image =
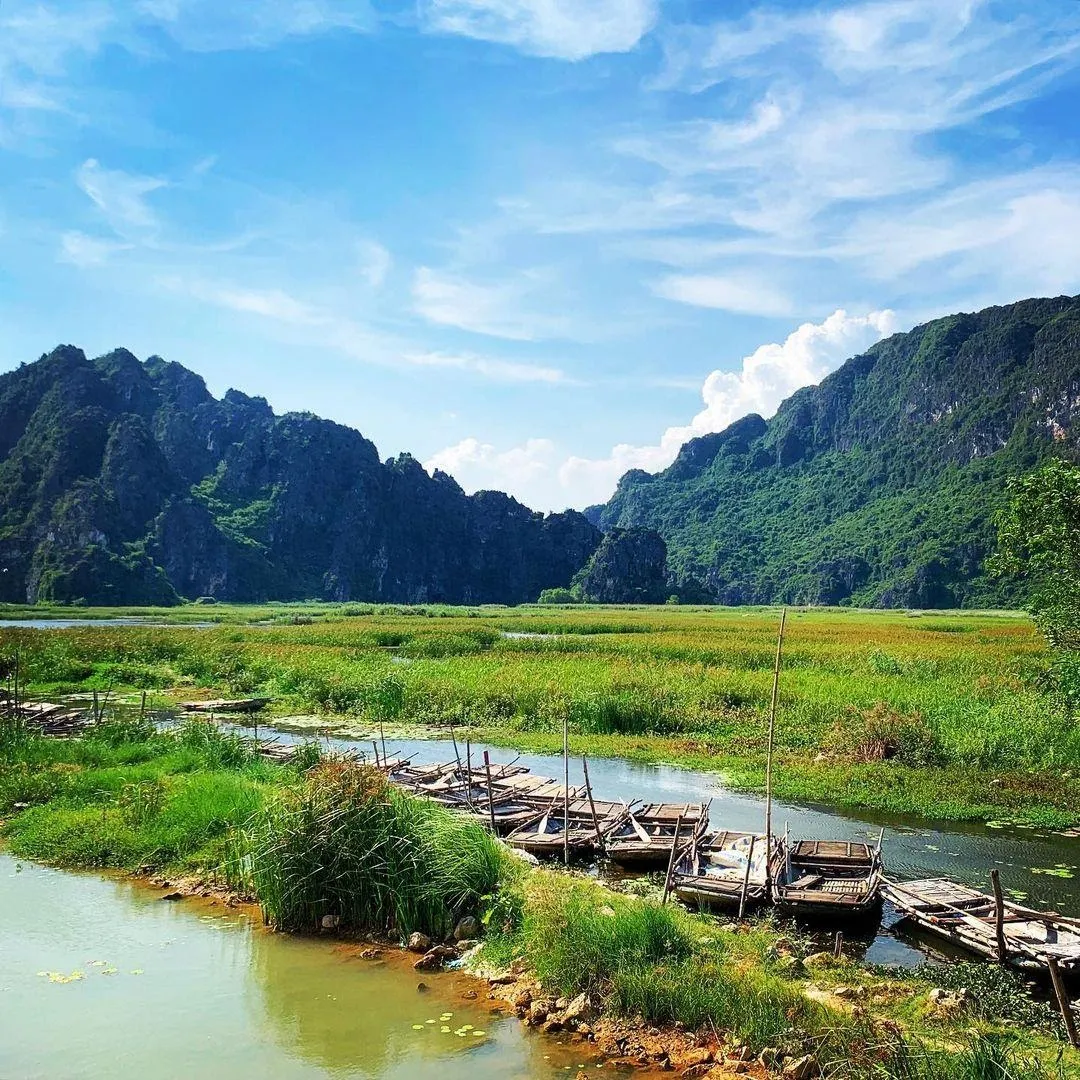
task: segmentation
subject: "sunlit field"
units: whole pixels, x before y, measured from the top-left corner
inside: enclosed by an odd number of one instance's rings
[[[378,608],[367,606],[290,605],[259,608],[212,606],[138,614],[217,625],[0,630],[0,657],[20,652],[24,680],[39,697],[95,689],[115,697],[146,689],[157,702],[205,689],[228,695],[269,695],[275,713],[326,713],[360,726],[378,723],[469,727],[496,741],[538,749],[556,745],[567,717],[575,749],[592,753],[679,761],[720,771],[734,785],[753,788],[761,783],[779,610],[709,608]],[[1080,797],[1080,728],[1051,697],[1050,655],[1028,619],[1011,613],[908,613],[817,609],[788,612],[777,731],[777,790],[780,795],[952,818],[1016,817],[1055,825],[1073,822]],[[87,610],[79,616],[130,614]]]

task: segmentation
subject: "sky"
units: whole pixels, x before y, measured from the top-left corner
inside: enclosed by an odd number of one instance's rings
[[[854,4],[723,0],[0,0],[0,372],[68,342],[95,356],[118,346],[179,362],[201,374],[216,395],[231,387],[359,428],[386,457],[404,451],[455,476],[467,491],[497,487],[544,511],[605,501],[627,468],[664,469],[686,439],[717,430],[753,410],[769,417],[783,398],[886,335],[942,314],[1035,296],[1080,293],[1080,3],[1075,0],[871,0]]]

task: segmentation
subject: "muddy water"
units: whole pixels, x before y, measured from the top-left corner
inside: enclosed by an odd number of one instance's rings
[[[395,950],[383,961],[362,961],[354,947],[266,932],[247,915],[199,901],[166,902],[157,893],[123,881],[45,869],[0,855],[0,1077],[41,1080],[111,1077],[294,1078],[365,1078],[369,1080],[508,1080],[572,1076],[592,1059],[551,1040],[524,1032],[516,1020],[491,1016],[484,992],[476,1002],[463,999],[464,977],[450,975],[424,976],[429,992],[417,992],[418,977]],[[483,1036],[453,1033],[468,1023]],[[448,1012],[454,1015],[444,1023],[428,1024]]]
[[[907,818],[774,801],[774,827],[781,832],[788,827],[793,838],[870,840],[875,843],[881,830],[887,875],[903,880],[941,875],[988,891],[990,868],[1000,868],[1003,886],[1020,902],[1080,917],[1080,838],[1006,825],[994,829],[981,824],[939,823],[912,816]],[[616,758],[590,759],[589,771],[595,797],[606,799],[682,802],[712,801],[710,815],[713,827],[760,832],[764,826],[764,804],[762,798],[725,789],[717,775],[668,765],[643,765]],[[911,964],[943,955],[936,941],[912,930],[887,904],[880,932],[869,931],[863,936],[867,959],[873,962]],[[417,739],[387,739],[390,756],[410,757],[418,763],[454,760],[454,746],[449,740]],[[521,754],[517,759],[536,773],[562,778],[563,762],[558,755]],[[489,750],[493,760],[506,761],[516,756],[514,751],[474,743],[471,749],[474,766],[481,769],[483,750]],[[339,749],[354,748],[372,754],[371,741],[322,736],[323,743]],[[581,759],[571,760],[571,784],[583,784]],[[465,743],[458,739],[458,753],[465,755]],[[284,733],[283,739],[311,737]]]

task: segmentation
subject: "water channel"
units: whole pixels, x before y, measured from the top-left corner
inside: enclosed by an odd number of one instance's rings
[[[167,902],[159,892],[116,878],[51,870],[0,855],[0,1077],[28,1080],[198,1076],[204,1079],[258,1077],[276,1080],[364,1078],[368,1080],[546,1080],[596,1066],[593,1055],[524,1030],[515,1019],[493,1015],[482,986],[476,1001],[462,997],[471,982],[455,974],[424,976],[428,991],[421,993],[407,957],[392,949],[375,961],[359,958],[359,947],[269,932],[249,913],[200,901]]]

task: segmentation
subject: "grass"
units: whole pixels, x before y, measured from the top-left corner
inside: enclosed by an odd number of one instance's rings
[[[569,997],[587,991],[606,1013],[640,1020],[647,1025],[683,1024],[687,1029],[724,1031],[757,1053],[768,1050],[791,1058],[813,1053],[825,1076],[891,1080],[1039,1080],[1076,1075],[1076,1062],[1063,1057],[1060,1070],[1049,1065],[1056,1053],[1052,1039],[987,1018],[966,1017],[947,1026],[908,1010],[901,1025],[884,1006],[860,1012],[807,994],[802,980],[781,973],[777,957],[778,931],[765,924],[735,927],[642,898],[616,894],[595,882],[539,870],[519,884],[518,919],[485,945],[485,959],[499,967],[520,958],[549,993]],[[813,976],[828,988],[844,978],[850,985],[869,974],[852,963]],[[909,975],[899,986],[921,985],[900,1000],[926,996],[929,985]],[[879,975],[877,985],[894,987]]]
[[[851,964],[813,974],[820,995],[808,994],[807,977],[781,966],[778,929],[766,923],[738,926],[609,890],[589,878],[527,868],[472,820],[387,788],[383,777],[365,768],[323,761],[303,770],[257,760],[248,742],[194,718],[167,733],[133,722],[105,723],[78,740],[49,740],[6,727],[0,735],[0,811],[6,840],[15,854],[63,866],[194,870],[255,892],[269,921],[284,929],[313,929],[325,915],[337,916],[342,929],[404,935],[415,928],[441,938],[465,912],[478,914],[486,929],[485,960],[502,965],[521,957],[553,996],[592,992],[609,1013],[661,1024],[720,1030],[760,1051],[770,1047],[791,1055],[815,1053],[827,1077],[866,1080],[1045,1080],[1078,1076],[1075,1054],[1052,1066],[1056,1049],[1043,1011],[1026,1009],[1000,975],[978,990],[987,1007],[952,1021],[929,1016],[923,1004],[929,983]],[[870,985],[872,1008],[860,1016],[827,995],[838,983]]]
[[[222,623],[207,630],[181,626],[43,630],[0,629],[0,657],[19,650],[31,693],[151,691],[165,701],[203,689],[217,693],[270,695],[279,711],[328,713],[361,726],[377,723],[468,726],[487,740],[538,751],[556,746],[564,717],[568,718],[575,751],[669,761],[720,771],[732,787],[761,788],[764,774],[765,732],[778,613],[767,609],[677,608],[401,608],[352,605],[194,606],[165,610],[167,619],[210,615]],[[945,819],[1010,819],[1056,827],[1080,823],[1080,725],[1054,695],[1051,658],[1029,620],[1016,614],[870,612],[834,609],[790,613],[778,730],[778,794],[788,799],[821,801]]]
[[[390,788],[381,774],[366,768],[330,763],[314,768],[303,785],[282,792],[236,836],[231,871],[234,880],[259,897],[266,917],[273,925],[286,930],[312,929],[329,915],[346,931],[404,935],[417,930],[442,939],[461,915],[477,913],[482,899],[497,891],[508,854],[479,823]]]

